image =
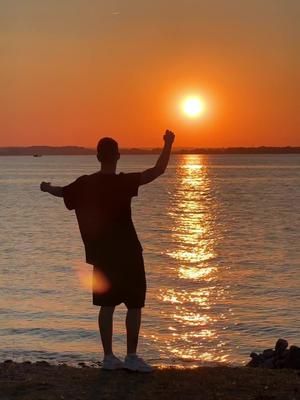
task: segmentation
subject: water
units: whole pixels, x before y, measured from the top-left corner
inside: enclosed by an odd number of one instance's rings
[[[144,311],[139,353],[155,364],[175,364],[188,366],[214,362],[244,363],[250,351],[270,347],[278,337],[286,337],[291,343],[299,344],[300,313],[299,270],[300,258],[300,155],[229,155],[219,156],[184,155],[172,157],[167,173],[156,181],[140,189],[140,196],[133,201],[134,220],[143,245],[148,281],[147,305]],[[91,267],[83,263],[84,255],[74,214],[65,209],[62,200],[40,192],[38,187],[41,179],[61,185],[66,184],[79,175],[95,171],[99,166],[93,156],[48,157],[39,158],[25,157],[0,157],[1,171],[0,186],[1,196],[0,215],[1,271],[0,292],[0,359],[65,361],[72,364],[81,361],[99,361],[101,354],[97,326],[97,307],[92,305],[89,284]],[[128,156],[121,157],[119,169],[125,171],[140,171],[153,165],[157,156]],[[114,342],[116,355],[125,355],[124,305],[115,311]]]

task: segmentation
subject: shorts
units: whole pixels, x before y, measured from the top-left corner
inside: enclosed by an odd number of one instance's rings
[[[128,309],[144,307],[145,303],[146,288],[146,284],[143,255],[141,250],[122,256],[115,254],[107,258],[96,265],[93,266],[93,304],[99,306],[115,306],[124,303]]]

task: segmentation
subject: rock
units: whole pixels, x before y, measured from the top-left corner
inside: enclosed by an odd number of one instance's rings
[[[13,363],[13,360],[9,359],[8,359],[4,361],[4,364],[9,364]]]
[[[284,352],[288,347],[288,342],[284,339],[278,339],[276,343],[275,348],[276,353],[280,354]]]
[[[272,349],[267,349],[263,351],[263,356],[266,360],[267,359],[274,357],[275,353],[276,352]]]
[[[274,359],[273,358],[269,358],[267,359],[266,359],[262,365],[263,368],[274,369],[275,367],[274,363]]]
[[[276,369],[280,369],[284,368],[284,367],[286,360],[282,358],[275,358],[274,361],[274,365]]]
[[[49,366],[50,364],[46,361],[37,361],[35,364],[38,366]]]
[[[69,365],[65,364],[67,363],[61,362],[57,365],[60,367],[66,367]]]
[[[250,356],[252,359],[247,365],[247,366],[256,368],[257,367],[261,367],[265,360],[261,354],[258,355],[257,353],[253,352],[250,355]]]
[[[83,362],[79,362],[78,365],[82,367],[82,368],[87,367],[85,363]]]
[[[278,358],[283,359],[287,357],[289,353],[289,351],[287,348],[286,350],[278,355]]]
[[[290,368],[300,370],[300,348],[296,346],[291,346],[289,350],[288,356],[286,358],[284,363],[284,367],[286,368]]]
[[[93,362],[92,365],[92,367],[97,368],[103,365],[102,364],[101,362]]]
[[[31,365],[31,361],[25,361],[20,364],[24,365]]]

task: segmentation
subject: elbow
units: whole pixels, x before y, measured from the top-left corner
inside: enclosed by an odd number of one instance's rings
[[[157,177],[158,177],[163,174],[164,174],[164,173],[166,169],[166,167],[159,167],[155,168],[155,173]]]

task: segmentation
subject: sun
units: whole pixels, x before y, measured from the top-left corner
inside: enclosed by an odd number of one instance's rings
[[[196,118],[198,117],[204,112],[205,108],[205,104],[203,100],[199,97],[195,96],[191,96],[193,97],[188,97],[183,100],[182,105],[182,110],[184,114],[191,118]]]

